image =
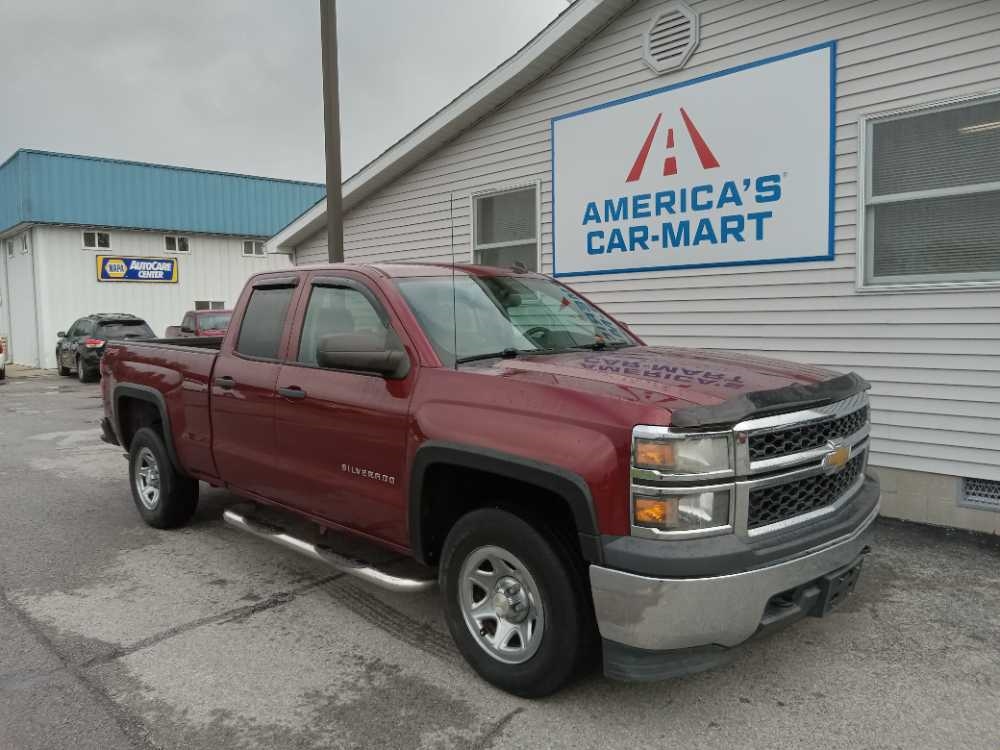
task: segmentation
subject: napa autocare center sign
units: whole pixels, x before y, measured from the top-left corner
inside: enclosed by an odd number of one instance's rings
[[[103,255],[97,255],[97,281],[102,282],[135,282],[158,283],[178,283],[178,260],[173,258],[137,257]]]
[[[835,43],[831,42],[557,117],[552,120],[554,268],[555,276],[582,276],[642,271],[824,260],[833,259],[833,219]]]

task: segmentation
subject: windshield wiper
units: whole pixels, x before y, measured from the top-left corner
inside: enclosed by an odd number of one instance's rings
[[[509,347],[498,352],[486,353],[459,358],[455,361],[458,364],[494,358],[513,359],[519,355],[519,350],[513,347]]]
[[[611,349],[618,349],[633,346],[635,345],[633,344],[625,342],[608,343],[602,340],[596,340],[589,344],[580,345],[572,347],[573,349],[578,350],[584,349],[594,351],[601,351]]]

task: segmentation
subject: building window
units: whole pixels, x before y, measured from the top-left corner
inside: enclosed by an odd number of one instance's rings
[[[4,241],[4,246],[6,253],[7,257],[11,259],[14,257],[14,242],[11,238]]]
[[[194,304],[194,308],[196,311],[209,310],[221,310],[225,309],[225,301],[196,300]]]
[[[108,232],[88,230],[82,233],[83,239],[83,249],[110,249],[111,245],[110,240],[110,235]]]
[[[188,253],[190,249],[189,241],[187,237],[171,235],[165,235],[165,251],[173,253]]]
[[[861,287],[924,286],[1000,282],[1000,96],[862,119],[866,148],[862,194],[864,198],[861,239],[862,265]]]
[[[533,186],[473,196],[473,263],[507,268],[519,266],[532,271],[538,270],[539,260],[537,186]]]
[[[243,243],[243,255],[247,257],[262,257],[265,255],[264,242],[257,240],[245,240]]]

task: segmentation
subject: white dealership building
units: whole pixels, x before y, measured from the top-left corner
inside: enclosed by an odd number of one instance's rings
[[[1000,533],[1000,147],[1000,3],[968,0],[739,1],[577,0],[520,51],[344,183],[345,256],[348,261],[458,261],[505,265],[517,262],[561,278],[625,321],[649,344],[739,351],[857,371],[872,383],[872,464],[881,471],[885,515]],[[268,249],[304,263],[326,260],[325,203],[319,202],[269,240]],[[622,367],[618,357],[608,356],[607,369]]]

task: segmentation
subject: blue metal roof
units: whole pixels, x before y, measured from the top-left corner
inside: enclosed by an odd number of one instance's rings
[[[324,185],[162,165],[21,149],[0,166],[0,232],[22,223],[45,223],[270,237],[326,194]]]

